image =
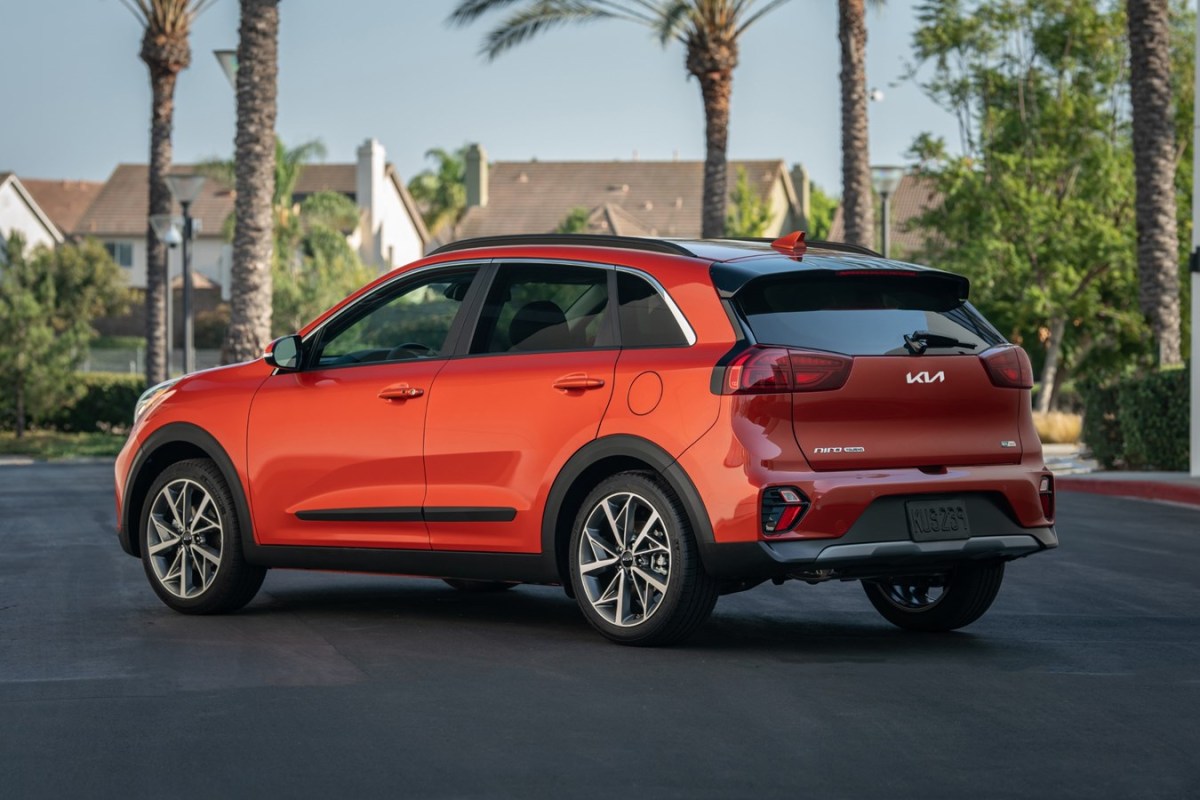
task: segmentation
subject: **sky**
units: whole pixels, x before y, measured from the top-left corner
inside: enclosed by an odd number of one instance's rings
[[[481,142],[491,160],[704,159],[704,123],[699,87],[686,75],[682,45],[662,47],[650,31],[624,21],[604,21],[552,30],[489,62],[477,53],[486,30],[502,16],[485,17],[465,29],[445,24],[454,0],[281,0],[278,132],[287,144],[320,139],[328,149],[327,162],[351,162],[364,139],[378,138],[405,180],[428,166],[427,149]],[[0,0],[0,28],[5,31],[0,57],[0,169],[26,177],[104,180],[118,163],[148,162],[150,93],[147,69],[138,57],[141,27],[119,0]],[[804,165],[819,186],[840,195],[840,101],[836,1],[794,0],[766,16],[744,35],[733,88],[729,158],[777,158]],[[900,165],[915,135],[927,130],[958,144],[955,121],[925,98],[914,81],[906,80],[916,0],[890,0],[881,8],[868,10],[868,86],[884,91],[884,100],[869,104],[871,163]],[[192,62],[177,83],[173,142],[176,163],[232,155],[236,113],[234,94],[211,51],[237,47],[237,0],[219,0],[199,18],[191,36]]]

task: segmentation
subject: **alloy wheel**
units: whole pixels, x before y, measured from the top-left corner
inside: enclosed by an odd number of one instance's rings
[[[672,561],[669,538],[662,517],[650,502],[640,495],[630,492],[616,492],[605,497],[593,507],[586,520],[579,541],[577,556],[579,573],[587,602],[602,619],[621,628],[641,625],[658,610],[670,584]]]
[[[170,594],[182,599],[196,598],[210,588],[222,563],[223,532],[220,512],[211,494],[196,481],[184,478],[169,482],[158,493],[151,508],[147,545],[150,565],[159,584]]]

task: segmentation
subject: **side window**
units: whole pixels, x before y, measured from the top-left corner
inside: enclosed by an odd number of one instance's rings
[[[651,284],[642,278],[626,272],[617,273],[621,342],[623,347],[665,347],[687,345],[687,339],[665,300]]]
[[[471,347],[471,353],[540,352],[583,349],[615,345],[608,323],[608,273],[605,269],[560,265],[501,265],[487,297]]]
[[[435,272],[364,298],[357,307],[332,323],[322,334],[316,350],[308,360],[309,366],[322,367],[443,357],[448,337],[478,268],[470,267]]]

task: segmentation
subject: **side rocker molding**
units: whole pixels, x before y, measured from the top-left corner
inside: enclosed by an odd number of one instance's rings
[[[574,454],[562,468],[547,497],[542,524],[542,554],[553,554],[563,584],[568,585],[566,568],[568,555],[564,546],[560,552],[558,520],[562,513],[564,505],[579,488],[575,484],[588,470],[606,460],[637,460],[652,467],[683,503],[696,537],[702,561],[707,565],[715,542],[710,519],[701,497],[685,471],[670,454],[650,441],[632,435],[618,434],[591,441]],[[582,489],[585,495],[591,486]],[[569,526],[573,519],[564,523]]]

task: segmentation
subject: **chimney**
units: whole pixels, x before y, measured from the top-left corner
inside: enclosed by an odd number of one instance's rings
[[[377,264],[381,261],[377,240],[377,236],[382,220],[383,184],[385,172],[385,150],[377,139],[369,138],[357,149],[356,180],[356,202],[364,220],[361,242],[359,250],[360,254],[367,263]]]
[[[809,232],[811,217],[811,186],[807,171],[801,164],[797,163],[793,167],[791,171],[792,182],[797,195],[798,207],[798,219],[796,220],[798,228]]]
[[[465,175],[466,203],[468,208],[475,206],[488,206],[489,182],[487,156],[483,147],[477,143],[472,143],[467,150],[465,158]]]

